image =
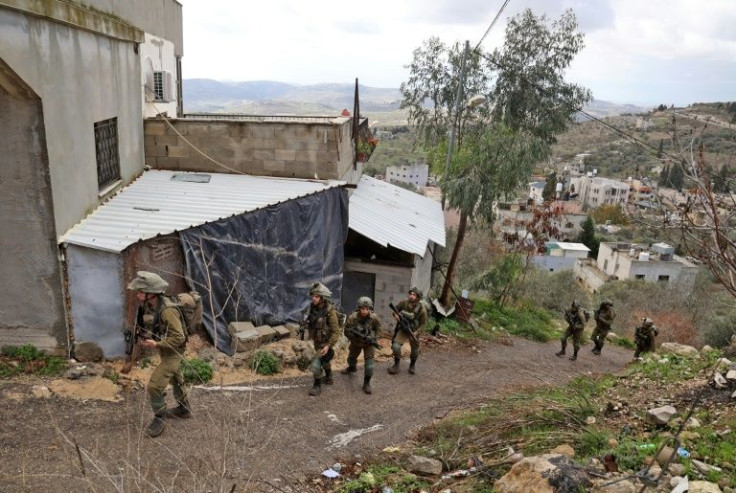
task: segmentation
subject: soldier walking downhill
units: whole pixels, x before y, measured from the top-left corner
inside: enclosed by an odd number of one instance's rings
[[[312,361],[310,366],[314,379],[313,385],[309,392],[310,396],[320,396],[322,384],[333,385],[331,361],[334,356],[334,346],[338,341],[341,335],[337,311],[331,300],[332,293],[322,282],[316,282],[311,287],[309,291],[311,302],[307,316],[306,323],[310,338],[313,342],[316,354]],[[324,379],[322,377],[324,371]]]
[[[415,375],[415,366],[418,358],[420,346],[418,337],[420,332],[425,328],[427,321],[427,312],[424,304],[420,301],[423,295],[422,291],[416,287],[412,287],[409,291],[408,298],[400,302],[397,306],[397,310],[408,324],[416,337],[412,339],[408,334],[401,330],[395,331],[394,338],[392,342],[392,350],[394,357],[394,365],[388,369],[388,373],[393,375],[398,373],[401,359],[401,349],[404,343],[409,342],[411,347],[409,373]],[[399,323],[399,318],[394,312],[393,316]]]
[[[139,271],[136,278],[129,283],[127,290],[136,291],[136,298],[143,308],[144,333],[152,337],[143,339],[137,343],[150,349],[159,348],[160,362],[151,375],[147,387],[150,404],[154,413],[154,418],[145,432],[151,437],[157,437],[163,432],[166,418],[191,418],[191,412],[183,377],[180,367],[186,343],[186,329],[181,313],[177,307],[171,304],[164,294],[169,284],[155,273]],[[165,389],[170,382],[178,407],[167,411],[165,399]]]
[[[346,322],[344,332],[350,342],[347,361],[348,365],[341,373],[350,374],[357,372],[357,359],[362,350],[364,355],[364,381],[362,389],[367,395],[372,393],[370,383],[374,370],[374,356],[377,338],[382,331],[379,317],[373,311],[373,301],[368,297],[359,297],[356,311],[349,315]]]
[[[658,329],[650,318],[645,318],[641,324],[635,328],[635,338],[636,348],[634,358],[638,358],[642,352],[651,352],[655,351],[655,338],[658,334]]]
[[[571,335],[573,339],[574,354],[568,359],[571,361],[576,361],[581,344],[585,321],[579,303],[575,301],[573,301],[570,308],[565,311],[565,318],[568,324],[568,326],[561,340],[561,350],[555,354],[560,357],[566,355],[567,340]]]
[[[591,337],[592,340],[595,346],[592,350],[593,354],[600,355],[605,342],[606,337],[611,329],[611,325],[615,317],[615,314],[612,308],[614,304],[609,300],[604,300],[598,309],[594,313],[594,317],[596,322],[596,326]]]

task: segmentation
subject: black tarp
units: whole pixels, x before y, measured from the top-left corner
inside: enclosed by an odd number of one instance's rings
[[[348,231],[348,195],[344,188],[338,187],[187,230],[180,233],[189,277],[195,283],[192,287],[202,293],[204,305],[204,325],[220,351],[232,356],[235,348],[227,327],[232,321],[250,321],[257,325],[275,325],[299,320],[301,311],[309,304],[308,289],[314,281],[321,281],[331,289],[335,303],[339,305],[342,286],[343,247]]]

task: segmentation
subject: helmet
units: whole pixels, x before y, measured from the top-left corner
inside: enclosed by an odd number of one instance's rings
[[[139,291],[146,293],[157,294],[163,294],[169,285],[166,281],[157,274],[146,271],[137,271],[137,277],[130,282],[127,287],[128,290]]]
[[[613,302],[608,299],[606,299],[602,301],[601,306],[608,306],[612,307],[613,306]]]
[[[357,306],[358,308],[367,307],[371,309],[373,309],[373,304],[372,299],[366,296],[364,296],[359,298],[357,302]]]
[[[571,308],[575,309],[579,309],[580,307],[580,306],[579,302],[575,301],[573,301],[571,305]]]
[[[643,324],[645,326],[652,326],[653,324],[653,320],[649,319],[650,318],[645,318]]]
[[[316,282],[309,288],[309,295],[317,295],[325,299],[330,299],[332,295],[331,291],[323,284],[320,282]]]
[[[423,293],[422,290],[415,286],[409,289],[409,293],[415,292],[414,293],[418,296],[417,297],[421,298],[423,297]]]

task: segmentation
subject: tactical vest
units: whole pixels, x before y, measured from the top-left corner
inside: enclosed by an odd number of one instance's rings
[[[325,303],[322,308],[316,308],[311,304],[307,318],[307,326],[310,332],[311,337],[315,343],[323,343],[329,341],[331,334],[331,329],[328,323],[328,317],[330,313],[334,308],[331,303]]]

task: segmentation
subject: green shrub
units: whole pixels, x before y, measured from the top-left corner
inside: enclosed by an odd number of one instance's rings
[[[733,311],[724,316],[714,317],[706,325],[703,331],[702,336],[705,343],[713,347],[719,348],[724,347],[729,345],[731,341],[731,337],[736,334],[736,311]]]
[[[520,306],[499,306],[488,299],[476,298],[473,312],[476,318],[493,325],[502,327],[511,334],[537,341],[544,342],[558,336],[552,324],[550,315],[547,311],[528,304],[524,304]]]
[[[53,376],[60,375],[66,368],[67,361],[64,358],[48,355],[31,344],[20,346],[3,346],[0,350],[0,355],[4,356],[4,361],[0,361],[0,377],[9,377],[20,373],[44,375],[45,376]]]
[[[613,345],[631,349],[634,349],[636,346],[635,342],[625,337],[616,337],[611,340],[611,344]]]
[[[252,359],[250,364],[250,368],[260,375],[272,375],[278,373],[280,370],[279,359],[270,352],[262,350],[258,350],[255,354]]]
[[[183,359],[180,364],[180,368],[182,372],[185,384],[201,384],[210,381],[213,377],[214,372],[213,369],[209,363],[199,358],[195,358],[191,359]]]

